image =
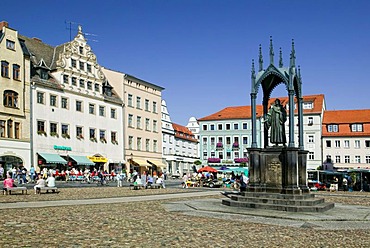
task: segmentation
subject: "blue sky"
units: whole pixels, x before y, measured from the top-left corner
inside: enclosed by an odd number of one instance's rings
[[[250,80],[252,59],[258,60],[258,48],[261,43],[266,67],[268,60],[269,36],[273,37],[276,64],[278,60],[278,51],[282,46],[284,63],[288,66],[291,40],[295,39],[296,61],[300,66],[303,82],[303,94],[325,94],[327,109],[369,109],[369,88],[370,82],[366,73],[370,65],[370,1],[364,0],[349,1],[327,0],[298,1],[288,0],[177,0],[63,1],[21,1],[16,9],[13,4],[3,4],[0,19],[8,21],[10,26],[26,36],[39,38],[51,45],[58,45],[69,41],[70,34],[65,21],[72,22],[72,38],[77,33],[77,24],[82,24],[83,32],[92,34],[89,43],[96,55],[100,65],[126,73],[165,88],[162,95],[166,102],[173,122],[186,125],[191,116],[198,118],[204,117],[229,106],[250,105]],[[284,87],[280,86],[273,92],[273,96],[285,96]]]

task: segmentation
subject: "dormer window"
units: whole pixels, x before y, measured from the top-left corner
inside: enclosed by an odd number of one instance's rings
[[[303,102],[303,109],[313,109],[313,102]]]
[[[48,79],[48,73],[46,69],[40,68],[40,78],[46,80]]]
[[[351,131],[354,132],[363,132],[363,125],[361,124],[351,124]]]
[[[81,46],[79,46],[79,53],[82,54],[83,54],[83,47]]]
[[[330,124],[328,125],[327,126],[327,131],[330,132],[338,132],[339,129],[337,124]]]
[[[7,49],[14,50],[15,50],[15,42],[10,40],[6,40],[6,45]]]

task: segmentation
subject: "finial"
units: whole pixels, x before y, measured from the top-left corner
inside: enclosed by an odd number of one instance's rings
[[[290,56],[290,67],[295,67],[295,52],[294,43],[294,39],[292,39],[292,48]]]
[[[272,36],[270,36],[270,64],[272,64],[273,66],[274,62],[274,53],[273,49]]]
[[[252,59],[252,69],[251,74],[252,72],[252,78],[255,78],[255,72],[254,59]]]
[[[262,71],[263,69],[263,63],[262,50],[261,43],[259,46],[259,71]]]
[[[301,82],[302,77],[301,79],[301,73],[300,66],[298,66],[298,76]]]
[[[280,46],[279,57],[279,67],[282,68],[283,66],[282,52],[282,48]]]
[[[82,34],[82,26],[80,25],[78,25],[78,33],[81,34]]]

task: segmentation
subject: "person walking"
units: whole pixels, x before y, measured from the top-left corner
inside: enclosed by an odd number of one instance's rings
[[[116,175],[117,187],[122,187],[122,174],[121,173],[117,173]]]

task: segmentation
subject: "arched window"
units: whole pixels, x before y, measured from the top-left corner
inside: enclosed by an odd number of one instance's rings
[[[2,77],[6,77],[9,78],[9,63],[6,61],[1,61],[1,75]]]
[[[3,98],[4,100],[4,106],[9,107],[17,108],[18,106],[18,93],[15,92],[11,90],[6,90],[5,89]]]

